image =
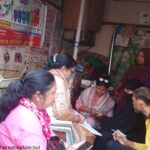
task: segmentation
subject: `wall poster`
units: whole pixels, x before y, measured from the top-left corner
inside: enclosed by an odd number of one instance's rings
[[[25,72],[34,69],[40,69],[42,68],[44,63],[46,62],[48,54],[43,51],[43,53],[40,49],[39,52],[37,49],[28,47],[23,47],[7,46],[0,46],[0,74],[5,78],[14,78],[19,77]]]
[[[44,50],[48,50],[49,52],[52,43],[53,35],[55,26],[56,18],[57,10],[53,7],[51,5],[47,4],[47,15],[46,22],[45,33],[44,42],[42,48]]]
[[[135,62],[135,58],[137,50],[138,50],[141,48],[147,47],[150,48],[150,29],[148,28],[140,28],[133,25],[117,25],[115,29],[115,37],[113,45],[111,66],[110,77],[111,75],[111,80],[115,87],[122,78],[125,72],[126,72],[130,65],[134,64]],[[118,37],[118,34],[121,38],[122,37],[123,42],[121,42],[118,44],[116,41]],[[128,43],[126,39],[130,39],[128,41]]]
[[[44,35],[44,31],[46,22],[46,16],[47,8],[41,1],[37,0],[1,0],[0,3],[0,45],[10,45],[27,46],[40,47],[42,44]]]
[[[5,78],[13,78],[19,77],[25,72],[33,69],[42,68],[44,63],[47,61],[47,56],[51,54],[51,49],[56,52],[59,50],[60,46],[61,38],[60,34],[61,28],[61,12],[56,9],[50,5],[46,4],[46,6],[39,0],[0,0],[0,74]]]
[[[62,19],[61,21],[62,17],[62,15],[60,11],[57,11],[57,14],[55,24],[55,28],[54,29],[52,41],[49,53],[51,55],[56,53],[60,51],[60,49],[62,38],[62,28],[61,23]]]

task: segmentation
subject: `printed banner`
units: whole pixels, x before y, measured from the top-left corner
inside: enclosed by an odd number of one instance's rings
[[[1,0],[0,3],[0,45],[10,45],[29,46],[38,47],[42,45],[43,40],[44,36],[46,17],[46,11],[47,11],[46,7],[41,1],[37,0]]]
[[[45,35],[42,49],[44,50],[48,50],[49,52],[52,43],[53,35],[55,26],[57,11],[56,9],[48,4],[47,5],[47,16],[46,20]]]
[[[33,49],[28,47],[22,47],[6,46],[0,46],[0,73],[3,77],[7,78],[11,78],[18,77],[24,73],[25,72],[34,69],[40,69],[42,68],[44,63],[46,62],[47,58],[47,54],[40,51],[35,51],[33,47]]]

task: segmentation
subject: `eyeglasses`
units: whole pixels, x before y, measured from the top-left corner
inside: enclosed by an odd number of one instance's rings
[[[99,81],[104,81],[105,83],[109,83],[109,80],[103,78],[99,78]]]

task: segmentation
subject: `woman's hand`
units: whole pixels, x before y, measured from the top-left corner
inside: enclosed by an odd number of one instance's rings
[[[75,115],[74,117],[73,115],[73,122],[76,123],[80,123],[81,121],[81,119],[79,115]]]
[[[96,115],[97,113],[97,111],[95,109],[89,108],[89,113],[92,115]]]
[[[92,109],[82,104],[78,104],[77,110],[80,112],[80,111],[83,112],[90,113]]]
[[[90,114],[95,116],[96,117],[101,117],[103,115],[101,113],[92,108],[90,108],[86,106],[85,107],[82,103],[81,105],[78,105],[78,111],[81,111],[86,112]]]
[[[92,109],[89,109],[89,113],[94,116],[97,117],[101,117],[102,115],[103,114],[99,112],[94,109],[90,108]]]
[[[98,112],[96,112],[95,116],[99,118],[103,115],[102,113]]]
[[[82,111],[83,110],[85,106],[81,103],[78,103],[77,109],[78,111]]]

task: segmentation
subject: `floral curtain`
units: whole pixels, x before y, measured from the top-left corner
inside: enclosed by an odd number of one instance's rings
[[[117,25],[115,31],[115,37],[113,49],[111,67],[110,74],[112,81],[113,85],[116,85],[128,68],[129,66],[135,62],[135,56],[136,52],[139,48],[146,47],[150,47],[150,30],[142,28],[136,28],[135,26],[129,25]]]

